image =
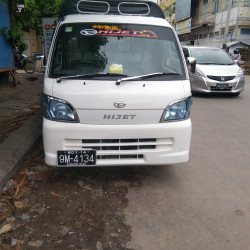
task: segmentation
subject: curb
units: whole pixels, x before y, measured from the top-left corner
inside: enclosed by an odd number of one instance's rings
[[[42,131],[42,111],[39,111],[34,115],[27,121],[9,137],[3,141],[0,145],[0,189],[2,190],[3,187],[7,182],[10,178],[12,178],[28,155],[35,147],[41,139]]]

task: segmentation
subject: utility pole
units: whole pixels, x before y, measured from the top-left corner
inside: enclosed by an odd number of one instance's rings
[[[229,24],[230,19],[232,4],[233,0],[229,0],[229,3],[227,13],[226,22],[224,36],[223,45],[223,49],[226,49],[227,37],[228,39]]]

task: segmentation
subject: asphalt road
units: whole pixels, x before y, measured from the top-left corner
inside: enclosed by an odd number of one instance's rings
[[[166,250],[250,250],[250,193],[250,76],[246,76],[246,85],[245,90],[239,97],[217,96],[195,96],[191,114],[192,118],[193,130],[189,163],[170,166],[126,167],[63,169],[51,169],[44,165],[42,143],[36,149],[27,159],[8,185],[7,191],[2,194],[0,220],[2,230],[6,223],[13,226],[12,230],[5,233],[1,243],[9,245],[16,241],[24,249],[34,249],[34,245],[39,245],[41,249],[101,249]]]
[[[128,200],[128,206],[125,212],[127,222],[132,228],[132,240],[126,246],[138,250],[143,249],[158,250],[162,249],[179,250],[189,249],[196,250],[224,249],[231,250],[246,250],[250,248],[250,166],[250,76],[246,76],[246,82],[245,91],[238,97],[223,97],[219,96],[213,97],[195,96],[191,115],[193,127],[190,161],[186,164],[162,167],[146,167],[134,168],[135,174],[140,181],[139,187],[129,187],[127,196]]]

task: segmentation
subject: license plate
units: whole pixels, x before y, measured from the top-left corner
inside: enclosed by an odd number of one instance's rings
[[[226,84],[216,84],[216,88],[219,89],[223,90],[224,89],[228,89],[228,86],[230,85]]]
[[[58,166],[61,167],[76,166],[74,167],[81,166],[92,165],[96,165],[96,150],[73,150],[71,151],[57,151],[57,154]]]

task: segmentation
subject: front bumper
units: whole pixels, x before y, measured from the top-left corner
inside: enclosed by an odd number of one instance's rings
[[[50,166],[57,166],[57,150],[82,150],[85,148],[97,148],[97,157],[96,166],[146,165],[166,165],[187,162],[189,158],[189,152],[191,137],[191,120],[189,119],[183,121],[148,125],[95,125],[57,122],[43,119],[43,139],[46,164]]]
[[[206,77],[201,77],[193,75],[190,77],[191,83],[191,91],[194,93],[220,93],[229,93],[236,94],[242,92],[244,89],[245,81],[244,76],[243,76],[239,78],[228,81],[218,81],[210,79]],[[223,84],[227,84],[229,88],[222,89],[224,88],[218,88],[217,86]]]

